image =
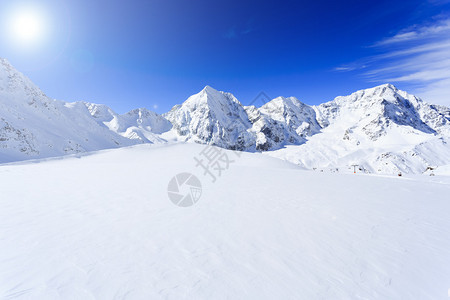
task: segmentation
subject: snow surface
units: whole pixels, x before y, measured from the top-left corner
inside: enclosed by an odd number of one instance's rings
[[[136,146],[61,158],[0,165],[1,196],[0,201],[0,299],[446,299],[450,285],[450,176],[386,176],[358,174],[335,174],[306,171],[292,164],[257,153],[225,152],[234,161],[214,184],[193,161],[207,146],[191,144],[156,145],[145,144]],[[197,204],[188,208],[177,207],[167,198],[167,185],[172,177],[180,172],[191,172],[201,180],[203,187],[202,197]]]

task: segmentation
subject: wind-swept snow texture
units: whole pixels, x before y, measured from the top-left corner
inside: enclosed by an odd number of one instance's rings
[[[329,174],[302,170],[294,165],[256,153],[228,154],[234,161],[213,184],[195,164],[194,158],[207,146],[191,144],[142,145],[94,153],[90,155],[0,166],[1,195],[0,200],[0,299],[446,299],[450,285],[450,176],[383,176],[359,174]],[[203,189],[201,199],[193,206],[181,209],[168,199],[167,186],[174,175],[189,171],[201,180]]]

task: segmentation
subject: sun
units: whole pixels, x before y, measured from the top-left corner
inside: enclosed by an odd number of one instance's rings
[[[15,12],[10,16],[8,24],[8,29],[13,40],[22,45],[30,45],[35,44],[39,42],[44,38],[46,30],[46,24],[45,19],[43,15],[40,11],[36,9],[29,9],[22,9]]]

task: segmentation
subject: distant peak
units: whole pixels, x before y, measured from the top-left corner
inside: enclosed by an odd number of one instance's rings
[[[289,100],[286,98],[282,96],[279,96],[265,103],[262,107],[265,107],[270,106],[274,104],[281,105],[285,105],[287,104]]]
[[[296,102],[300,102],[301,101],[296,98],[297,97],[291,96],[287,97],[281,96],[279,96],[270,101],[278,101],[288,103]]]
[[[7,59],[3,58],[0,57],[0,64],[4,66],[8,69],[9,67],[9,69],[13,69],[13,67],[9,61]]]
[[[295,97],[292,96],[288,97],[278,96],[280,97],[275,98],[272,100],[264,104],[262,107],[268,107],[274,105],[278,105],[287,106],[289,107],[293,105],[298,107],[301,106],[306,105],[299,100]]]
[[[385,95],[387,91],[389,94],[389,90],[395,94],[396,94],[400,92],[400,90],[392,84],[388,83],[387,83],[380,85],[370,88],[359,90],[351,94],[352,95],[357,97],[353,99],[356,100],[358,99],[364,95],[376,95],[380,96]],[[342,97],[341,95],[340,97],[336,97],[338,98]]]
[[[218,92],[217,90],[208,85],[206,85],[203,89],[202,91],[210,93],[212,92],[215,93],[213,92]]]
[[[383,84],[377,87],[380,88],[388,88],[395,91],[399,90],[397,88],[397,87],[392,84],[388,83],[384,83],[386,84]]]
[[[390,90],[394,92],[398,92],[400,90],[392,84],[388,83],[384,83],[386,84],[383,84],[369,88],[359,90],[351,94],[357,94],[362,92],[366,93],[367,92],[379,92],[381,89],[384,93],[385,90]]]

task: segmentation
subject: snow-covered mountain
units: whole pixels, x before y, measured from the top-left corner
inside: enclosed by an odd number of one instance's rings
[[[345,97],[338,97],[332,101],[320,105],[315,108],[319,117],[318,120],[324,127],[340,122],[351,123],[353,127],[363,127],[364,132],[373,140],[377,140],[382,135],[387,133],[386,129],[395,125],[402,126],[408,126],[425,133],[436,133],[436,130],[431,127],[421,119],[422,100],[416,97],[398,89],[392,85],[386,84],[370,89],[362,90]],[[431,111],[423,112],[422,115],[427,115]],[[436,113],[439,111],[434,108],[430,108]]]
[[[256,109],[258,118],[253,123],[252,131],[257,135],[257,142],[256,149],[264,151],[276,149],[287,144],[301,144],[305,142],[307,137],[319,132],[321,128],[316,119],[316,113],[311,107],[301,102],[296,97],[278,97],[260,107],[262,108]]]
[[[228,149],[239,150],[247,150],[253,147],[256,138],[249,131],[252,125],[244,108],[241,104],[232,94],[218,91],[208,86],[206,86],[201,92],[190,97],[181,105],[174,106],[171,111],[164,115],[173,125],[173,130],[182,140],[215,145]]]
[[[163,118],[155,113],[144,110],[136,110],[124,115],[118,115],[109,108],[103,105],[97,105],[81,102],[69,103],[51,99],[44,94],[41,90],[22,74],[13,68],[7,60],[0,58],[0,163],[37,158],[49,157],[132,145],[137,143],[162,141],[156,134],[171,128],[170,124]]]
[[[85,102],[84,103],[91,115],[100,125],[105,126],[115,133],[132,140],[136,140],[147,143],[164,142],[164,140],[158,135],[169,130],[173,127],[170,122],[162,116],[143,108],[136,109],[122,115],[117,114],[110,108],[105,105],[102,105]]]
[[[399,172],[414,173],[423,173],[427,168],[448,164],[450,160],[450,134],[450,112],[448,108],[431,105],[412,95],[400,90],[389,84],[385,84],[374,88],[359,91],[344,97],[338,97],[332,101],[313,107],[316,112],[318,122],[323,128],[320,133],[315,135],[302,145],[292,146],[270,153],[270,155],[291,161],[310,169],[334,170],[343,168],[347,169],[352,165],[357,165],[362,171],[380,173],[395,173]]]
[[[190,97],[183,104],[174,106],[171,111],[164,115],[173,125],[174,131],[181,140],[214,145],[234,150],[253,151],[264,151],[277,149],[287,144],[298,144],[305,142],[305,137],[319,132],[321,128],[316,119],[314,110],[293,97],[286,98],[279,97],[267,103],[260,108],[254,106],[244,107],[232,94],[218,91],[208,86],[200,92]]]
[[[260,107],[244,106],[230,93],[218,91],[208,86],[162,116],[142,108],[120,115],[107,106],[85,102],[68,103],[51,99],[3,58],[0,62],[0,163],[5,162],[46,157],[133,145],[139,143],[161,143],[171,140],[214,145],[228,149],[243,151],[263,151],[269,155],[293,162],[309,169],[330,170],[347,170],[356,164],[361,171],[380,173],[422,173],[431,167],[450,164],[450,111],[448,107],[432,105],[389,84],[358,91],[348,96],[342,96],[318,106],[309,106],[292,97],[278,97]]]

